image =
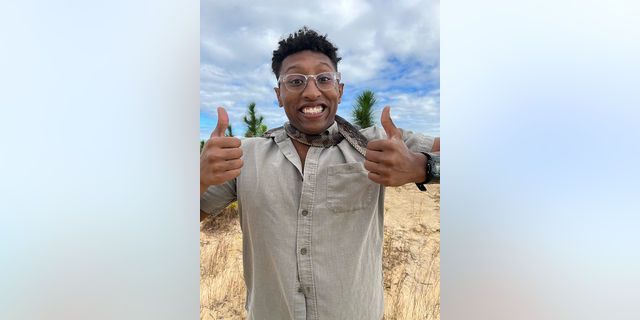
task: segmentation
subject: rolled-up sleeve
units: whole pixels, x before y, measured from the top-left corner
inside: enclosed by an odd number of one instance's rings
[[[222,185],[216,186],[210,186],[200,199],[200,209],[205,212],[214,216],[232,203],[237,200],[236,183],[236,179],[228,181]]]
[[[409,150],[413,152],[430,152],[433,147],[435,141],[435,137],[427,136],[421,133],[413,133],[412,131],[399,128],[397,129],[402,133],[403,139]],[[370,140],[383,139],[387,139],[387,135],[383,128],[376,125],[373,126],[360,131],[361,133]]]

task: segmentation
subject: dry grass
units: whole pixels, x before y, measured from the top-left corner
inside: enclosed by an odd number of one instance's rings
[[[242,273],[242,251],[239,226],[237,225],[238,215],[237,207],[231,207],[226,209],[214,218],[208,218],[201,223],[201,280],[200,319],[246,319],[246,312],[244,308],[246,289]]]
[[[439,266],[440,252],[439,239],[430,241],[429,245],[419,248],[412,248],[412,241],[408,240],[404,232],[397,232],[393,228],[385,226],[385,246],[383,250],[383,280],[385,299],[385,310],[383,320],[408,319],[440,319],[440,277]]]
[[[397,226],[385,226],[385,246],[383,250],[383,259],[385,306],[384,320],[419,319],[440,319],[440,252],[439,229],[420,234],[418,242],[412,230],[407,230]],[[244,306],[246,290],[242,274],[242,247],[237,208],[229,207],[215,218],[209,218],[201,223],[201,306],[200,319],[214,320],[223,319],[246,319],[246,313]]]

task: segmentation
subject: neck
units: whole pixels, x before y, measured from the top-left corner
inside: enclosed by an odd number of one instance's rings
[[[309,145],[306,145],[297,141],[293,139],[290,141],[292,141],[299,156],[301,163],[302,171],[304,174],[304,169],[306,156],[310,147]]]

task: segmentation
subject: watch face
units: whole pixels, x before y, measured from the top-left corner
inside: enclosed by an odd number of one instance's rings
[[[441,176],[440,175],[440,164],[439,162],[435,162],[432,167],[433,169],[433,175],[437,177]]]

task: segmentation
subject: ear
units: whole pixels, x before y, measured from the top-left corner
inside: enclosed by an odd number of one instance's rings
[[[279,104],[279,107],[283,108],[283,103],[281,99],[280,93],[280,89],[278,87],[274,87],[274,90],[276,94]]]
[[[339,83],[338,88],[338,101],[339,105],[341,103],[341,99],[343,94],[343,91],[344,83]]]

